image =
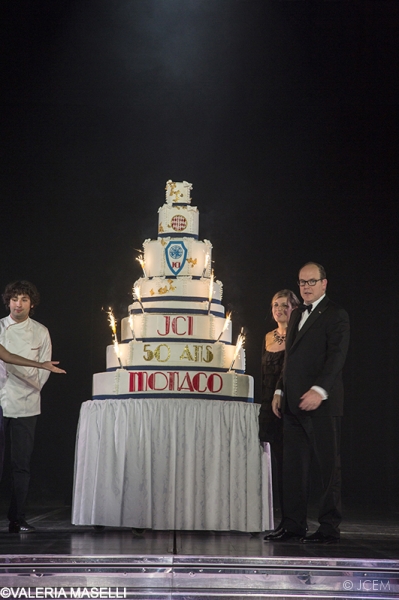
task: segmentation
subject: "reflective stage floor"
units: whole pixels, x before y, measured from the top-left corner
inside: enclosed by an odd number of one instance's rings
[[[34,534],[8,534],[6,519],[0,522],[0,598],[123,598],[148,599],[259,598],[399,598],[399,515],[373,515],[347,514],[342,529],[341,544],[326,546],[305,546],[298,543],[264,543],[262,534],[250,534],[231,532],[182,532],[146,531],[142,535],[129,529],[106,528],[98,532],[91,527],[76,527],[70,524],[70,508],[31,509],[28,520],[38,529]],[[316,524],[311,522],[310,532],[316,529]]]

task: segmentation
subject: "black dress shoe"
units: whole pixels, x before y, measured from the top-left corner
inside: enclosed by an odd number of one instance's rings
[[[275,535],[282,532],[286,531],[283,527],[279,526],[272,530],[268,530],[266,533],[265,537],[269,536],[270,535]]]
[[[283,528],[279,529],[269,534],[264,537],[264,541],[269,542],[278,542],[299,541],[302,536],[299,534],[291,532]]]
[[[316,532],[308,536],[302,538],[300,543],[307,544],[330,544],[339,543],[340,538],[335,536],[325,534],[320,531],[316,531]]]
[[[12,533],[31,533],[36,531],[35,527],[27,523],[25,520],[22,519],[18,521],[10,521],[9,526],[9,532]]]
[[[144,528],[132,528],[132,532],[133,536],[138,537],[143,537],[143,536],[146,531],[146,529]]]

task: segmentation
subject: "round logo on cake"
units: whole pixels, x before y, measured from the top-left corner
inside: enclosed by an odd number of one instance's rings
[[[187,220],[184,216],[180,215],[176,215],[172,217],[171,221],[171,225],[174,231],[184,231],[187,227]]]
[[[173,245],[172,247],[171,245],[169,252],[171,257],[175,260],[176,260],[180,259],[183,255],[183,250],[181,246],[179,245]]]

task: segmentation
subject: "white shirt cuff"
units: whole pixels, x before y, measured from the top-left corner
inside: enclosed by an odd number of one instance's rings
[[[322,388],[318,386],[312,386],[311,389],[315,390],[321,396],[322,400],[324,400],[328,398],[328,395],[326,391]]]

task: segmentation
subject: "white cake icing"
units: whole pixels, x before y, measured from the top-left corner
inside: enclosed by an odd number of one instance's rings
[[[212,372],[201,370],[188,370],[166,369],[162,368],[158,370],[130,370],[120,369],[116,371],[94,374],[93,379],[93,398],[111,398],[118,397],[122,398],[150,396],[177,397],[199,397],[208,399],[239,400],[253,399],[253,378],[233,372],[228,373]]]
[[[175,313],[204,314],[208,314],[209,301],[201,301],[197,302],[190,300],[175,300],[171,298],[167,298],[164,300],[152,299],[148,299],[141,301],[146,312],[151,313],[159,313],[163,314],[166,312]],[[224,316],[224,307],[216,302],[212,302],[210,311],[212,315],[216,315],[223,318]],[[129,306],[129,312],[135,314],[142,312],[141,304],[139,302],[135,302]]]
[[[141,341],[145,340],[158,341],[168,340],[209,343],[217,340],[221,334],[227,319],[217,317],[213,315],[209,316],[203,315],[165,315],[149,314],[140,312],[140,314],[135,314],[121,320],[121,341],[133,340],[133,332],[136,339]],[[221,336],[221,341],[230,344],[232,339],[231,326],[231,321]]]
[[[211,314],[224,318],[224,308],[221,303],[222,295],[222,283],[215,280],[211,287],[210,278],[194,279],[186,276],[169,278],[165,277],[158,277],[149,279],[141,278],[134,283],[134,298],[138,298],[138,291],[142,305],[137,301],[128,307],[129,314],[142,313],[142,306],[147,313],[155,313],[164,314],[165,312],[195,314]],[[209,311],[209,303],[210,291],[212,291],[212,303]]]
[[[140,296],[143,301],[148,298],[153,299],[172,297],[178,297],[193,298],[207,302],[209,298],[210,278],[202,277],[199,279],[195,279],[191,276],[169,277],[164,277],[140,278],[133,284],[140,289]],[[212,288],[212,299],[221,303],[223,292],[223,284],[219,281],[214,281]]]
[[[198,237],[199,225],[199,215],[196,207],[188,206],[173,206],[165,205],[159,209],[158,230],[158,235],[161,237],[173,236],[174,237]]]
[[[200,241],[185,237],[178,239],[170,237],[154,240],[146,240],[143,245],[144,251],[144,257],[146,277],[183,276],[210,277],[211,271],[211,257],[212,245],[208,240]]]
[[[192,203],[191,202],[190,192],[193,187],[191,183],[185,181],[181,182],[174,182],[169,179],[166,183],[165,192],[166,190],[165,196],[166,204],[171,205],[183,203],[188,204]]]
[[[199,217],[197,208],[190,205],[191,202],[190,193],[192,186],[189,182],[176,182],[168,181],[166,185],[166,202],[158,211],[159,216],[158,221],[158,238],[169,237],[189,237],[198,238],[199,226]]]
[[[123,367],[148,370],[149,369],[168,369],[170,365],[178,365],[187,369],[198,368],[217,371],[225,371],[229,369],[234,359],[235,346],[219,342],[213,343],[195,343],[186,341],[182,342],[159,340],[151,343],[143,342],[131,342],[119,345],[119,354]],[[107,348],[106,362],[108,369],[120,369],[118,358],[115,353],[114,346],[110,344]],[[243,373],[245,369],[245,353],[241,348],[234,362],[234,370]]]
[[[93,375],[93,399],[118,398],[157,397],[203,398],[207,399],[253,401],[253,378],[245,374],[245,350],[232,344],[232,326],[222,303],[223,287],[220,281],[214,280],[212,266],[212,245],[208,240],[198,241],[199,221],[198,209],[191,205],[190,192],[193,186],[189,183],[168,181],[166,185],[166,203],[159,209],[158,240],[144,240],[143,275],[134,284],[133,302],[128,308],[128,316],[122,319],[119,346],[107,346],[106,359],[107,372]]]

